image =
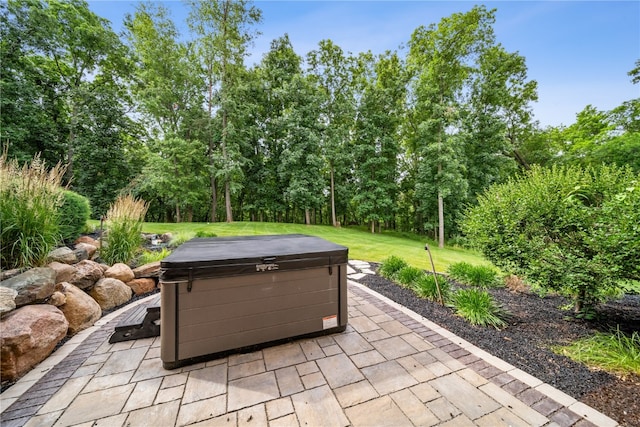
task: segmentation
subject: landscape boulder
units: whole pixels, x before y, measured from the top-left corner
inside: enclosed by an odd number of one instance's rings
[[[8,313],[16,308],[15,298],[18,294],[16,290],[2,286],[0,286],[0,314]]]
[[[135,279],[125,283],[131,288],[135,295],[140,295],[148,293],[153,291],[156,287],[156,281],[151,278],[138,278],[140,279]]]
[[[134,269],[133,270],[135,278],[150,278],[159,277],[160,267],[160,261],[155,261],[157,262],[148,263]]]
[[[53,269],[56,273],[56,277],[55,282],[57,283],[64,282],[72,280],[73,277],[76,271],[75,267],[71,265],[55,261],[48,264],[47,267]]]
[[[75,272],[73,276],[68,282],[84,290],[90,289],[93,285],[103,277],[103,269],[99,263],[89,260],[84,260],[75,265]]]
[[[64,282],[56,284],[56,290],[65,295],[65,303],[59,308],[63,313],[69,324],[69,335],[74,335],[78,332],[94,325],[102,316],[102,310],[99,304],[89,295],[79,288],[69,283]]]
[[[98,247],[88,243],[80,242],[75,245],[75,249],[77,250],[82,249],[86,251],[89,259],[92,259],[94,255],[95,255]]]
[[[30,304],[45,303],[54,291],[56,277],[56,273],[53,269],[46,267],[36,267],[4,281],[0,282],[0,286],[12,289],[18,292],[15,298],[15,304],[17,308]]]
[[[67,247],[62,247],[52,250],[48,255],[48,260],[68,264],[73,264],[79,261],[76,255],[73,250],[72,250]]]
[[[120,280],[113,278],[103,278],[98,281],[93,288],[89,291],[89,295],[99,304],[102,310],[107,310],[128,302],[132,296],[132,289]]]
[[[54,306],[59,307],[65,304],[66,302],[66,296],[62,293],[58,291],[55,291],[50,298],[48,302],[50,304]]]
[[[104,273],[104,278],[114,278],[119,280],[125,283],[130,281],[134,279],[135,275],[129,266],[123,263],[117,263],[107,269]]]
[[[100,248],[100,244],[99,240],[94,239],[89,236],[79,236],[74,242],[76,245],[80,243],[86,243],[93,246],[97,248]]]
[[[75,257],[76,255],[77,262],[78,262],[89,259],[90,258],[87,250],[83,247],[77,247],[73,250]]]
[[[6,280],[10,278],[14,277],[27,270],[24,268],[15,268],[17,269],[12,269],[0,271],[0,281]]]
[[[62,312],[57,308],[48,304],[38,304],[25,306],[12,311],[0,320],[0,375],[4,381],[12,381],[18,379],[47,357],[55,347],[66,335],[68,327],[68,322]]]

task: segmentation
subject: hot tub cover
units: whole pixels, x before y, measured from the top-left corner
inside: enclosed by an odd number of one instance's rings
[[[265,271],[303,269],[347,263],[348,248],[317,237],[300,234],[289,234],[287,235],[269,235],[211,238],[195,238],[186,242],[177,248],[161,262],[160,278],[162,282],[189,280],[200,278],[241,275]]]

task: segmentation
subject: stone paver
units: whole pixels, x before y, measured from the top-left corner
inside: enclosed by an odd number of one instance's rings
[[[407,425],[411,425],[411,421],[407,418],[403,412],[389,396],[385,396],[345,409],[347,416],[354,427],[364,426],[394,427]]]
[[[322,386],[294,395],[291,397],[299,423],[306,426],[344,426],[348,425],[348,421],[345,416],[341,407],[331,390],[328,386]]]
[[[329,357],[317,361],[319,367],[332,388],[337,388],[352,383],[357,382],[364,379],[363,375],[348,357],[344,354],[340,354]]]
[[[418,381],[414,378],[396,361],[389,361],[364,368],[362,368],[362,372],[379,394],[384,395],[418,384]]]
[[[474,346],[435,324],[350,280],[348,289],[349,325],[344,333],[299,340],[242,354],[235,354],[171,370],[164,369],[160,360],[161,340],[157,338],[109,344],[108,339],[123,311],[110,313],[92,327],[77,334],[48,359],[0,396],[0,424],[4,427],[128,426],[145,425],[180,426],[361,426],[552,426],[561,425],[616,427],[616,422],[553,387]],[[350,260],[349,278],[359,278],[371,273],[369,263]]]
[[[232,381],[229,382],[228,403],[228,410],[231,411],[276,399],[280,397],[274,372],[266,372],[261,374]]]

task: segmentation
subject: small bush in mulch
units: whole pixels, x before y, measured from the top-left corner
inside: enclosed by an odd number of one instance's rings
[[[396,278],[398,282],[402,285],[406,287],[411,287],[416,280],[425,274],[424,271],[418,268],[410,266],[406,266],[399,270],[396,274]]]
[[[407,267],[408,265],[405,260],[399,257],[392,255],[383,261],[383,262],[379,267],[379,273],[381,276],[392,280],[401,269]]]
[[[450,277],[451,277],[459,282],[470,285],[485,288],[499,286],[501,283],[498,277],[498,273],[493,267],[482,265],[474,265],[464,262],[459,262],[450,265],[447,271]]]

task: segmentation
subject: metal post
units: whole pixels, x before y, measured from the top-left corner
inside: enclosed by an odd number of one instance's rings
[[[444,303],[437,277],[435,267],[432,256],[428,244],[425,244],[425,249],[427,252],[429,256],[430,262],[432,267],[433,275],[436,285],[438,296],[438,297],[440,304],[444,306]]]

